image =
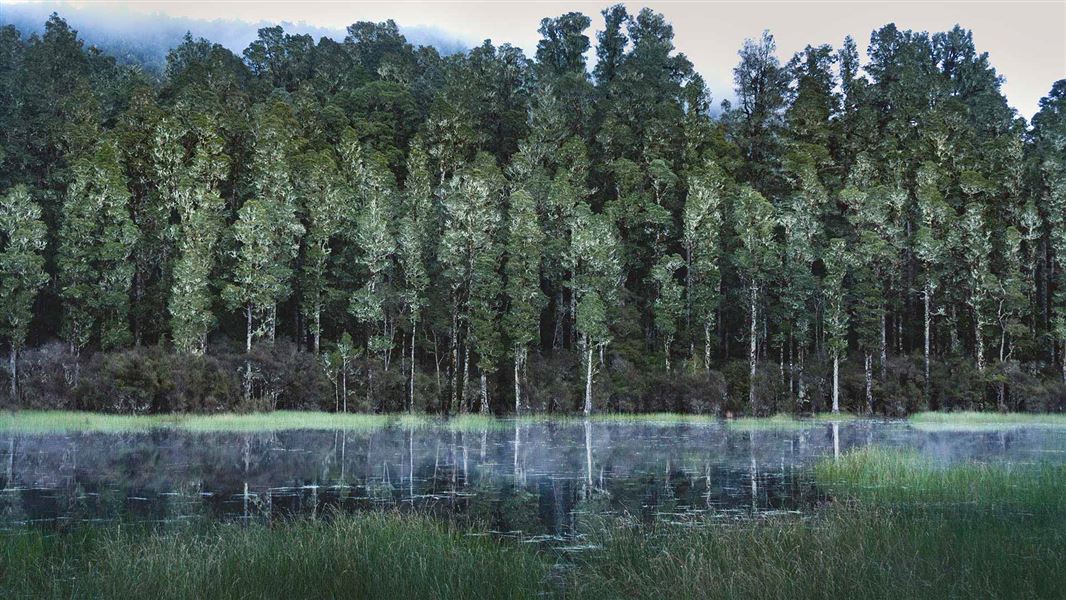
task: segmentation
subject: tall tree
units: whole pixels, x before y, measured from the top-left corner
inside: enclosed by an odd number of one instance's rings
[[[410,368],[408,386],[408,409],[413,410],[415,398],[415,352],[418,328],[425,307],[428,301],[427,293],[430,286],[429,264],[437,237],[439,216],[435,205],[427,156],[420,146],[414,146],[409,153],[407,179],[402,198],[402,208],[397,237],[397,255],[402,282],[401,300],[406,307],[410,338]]]
[[[63,223],[60,231],[58,261],[60,294],[64,302],[64,335],[76,357],[95,338],[103,350],[119,348],[130,342],[130,329],[127,321],[133,266],[129,260],[139,233],[129,214],[129,194],[119,163],[117,147],[113,141],[103,140],[98,144],[93,153],[78,160],[73,169],[74,177],[63,208]]]
[[[293,266],[304,230],[296,215],[297,196],[290,169],[292,151],[291,126],[287,119],[288,107],[279,104],[263,108],[256,116],[253,152],[251,160],[252,194],[240,208],[232,233],[237,248],[232,251],[235,264],[223,291],[223,298],[231,309],[242,309],[246,323],[246,352],[250,352],[256,339],[265,338],[273,342],[276,335],[278,305],[292,294]],[[246,364],[245,395],[251,396],[251,362]]]
[[[345,202],[346,196],[341,177],[331,156],[326,152],[313,152],[304,157],[297,192],[301,197],[306,217],[306,234],[303,241],[303,258],[301,266],[301,310],[308,323],[308,328],[312,341],[312,349],[315,354],[320,353],[323,328],[322,315],[330,301],[341,292],[331,273],[330,262],[334,248],[350,224],[351,216]]]
[[[522,188],[510,194],[509,223],[505,270],[508,307],[504,320],[507,337],[513,346],[515,411],[518,415],[522,410],[522,390],[525,379],[525,368],[530,345],[540,340],[540,315],[546,305],[546,298],[540,288],[542,253],[542,247],[545,237],[539,222],[534,198]]]
[[[739,52],[740,62],[733,72],[737,106],[727,111],[727,117],[733,136],[745,160],[743,171],[745,180],[762,193],[766,194],[774,191],[773,173],[774,167],[773,162],[778,153],[783,110],[786,104],[789,79],[787,72],[775,55],[776,45],[773,36],[765,30],[758,40],[747,39]]]
[[[746,284],[748,301],[747,306],[749,326],[749,402],[752,410],[756,410],[757,391],[755,387],[755,378],[757,366],[759,333],[759,311],[760,297],[775,266],[775,243],[774,236],[775,218],[773,206],[757,191],[745,185],[739,191],[733,207],[733,226],[738,236],[738,244],[733,257],[737,271]]]
[[[664,349],[664,362],[666,371],[671,372],[671,347],[677,334],[679,322],[684,310],[683,294],[684,288],[677,280],[677,273],[684,264],[683,258],[676,254],[670,254],[662,257],[652,269],[651,276],[655,283],[658,292],[654,304],[654,323]]]
[[[443,204],[444,222],[439,254],[444,276],[448,283],[451,314],[451,401],[462,411],[466,411],[465,388],[469,372],[469,353],[472,345],[479,344],[485,353],[485,369],[495,369],[493,326],[481,309],[488,307],[495,289],[491,267],[495,264],[499,253],[497,237],[502,218],[499,208],[504,181],[491,156],[482,153],[469,165],[453,177],[444,193]],[[478,303],[479,334],[476,340],[472,340],[475,303]],[[460,366],[460,348],[464,356]]]
[[[371,358],[377,358],[386,372],[389,367],[389,356],[392,350],[395,319],[390,318],[388,301],[392,259],[397,248],[394,235],[390,228],[390,219],[396,194],[391,174],[383,165],[375,163],[373,157],[363,160],[359,168],[362,173],[357,182],[358,213],[354,222],[353,243],[359,251],[359,264],[365,276],[362,286],[351,295],[349,310],[366,329],[366,343],[368,398],[373,404],[374,398],[373,369]]]
[[[924,274],[923,290],[922,294],[924,306],[924,361],[926,402],[930,400],[929,394],[931,390],[930,373],[932,334],[932,325],[934,313],[934,298],[943,276],[944,264],[950,252],[948,241],[948,235],[954,216],[952,209],[945,203],[939,188],[939,177],[936,165],[931,163],[925,163],[917,173],[917,193],[919,220],[919,226],[915,241],[915,254],[922,263]]]
[[[686,271],[686,295],[688,318],[696,320],[703,330],[703,365],[705,370],[709,370],[711,361],[711,333],[716,325],[716,317],[720,301],[721,269],[719,264],[723,244],[721,231],[723,220],[727,176],[717,164],[710,162],[699,171],[689,176],[688,193],[683,213],[682,242],[685,251]]]
[[[825,267],[825,275],[822,281],[823,292],[825,297],[825,328],[828,339],[828,344],[833,366],[832,399],[832,410],[834,414],[840,413],[840,383],[839,368],[841,359],[846,356],[848,342],[847,337],[849,320],[845,282],[848,271],[848,253],[844,239],[835,238],[831,241],[823,256]]]
[[[213,308],[212,275],[217,262],[217,245],[224,222],[224,203],[218,187],[225,178],[229,161],[224,152],[222,138],[216,133],[214,120],[196,114],[189,120],[174,118],[164,119],[157,128],[153,145],[153,161],[166,216],[175,211],[179,220],[176,233],[178,257],[174,268],[168,306],[171,317],[171,331],[176,348],[182,352],[201,354],[205,351],[207,335],[214,321]]]
[[[608,308],[615,300],[623,276],[619,245],[609,218],[592,212],[586,204],[582,203],[576,207],[571,251],[571,260],[574,267],[573,287],[576,298],[576,328],[580,335],[586,374],[583,412],[587,417],[593,410],[592,392],[594,367],[593,353],[598,349],[602,353],[610,342],[611,338]]]
[[[19,184],[0,199],[0,315],[0,333],[9,344],[10,386],[11,399],[14,403],[18,398],[18,355],[26,341],[30,323],[33,317],[33,305],[38,292],[48,281],[43,254],[46,244],[46,228],[41,218],[41,209],[32,200],[26,187]]]

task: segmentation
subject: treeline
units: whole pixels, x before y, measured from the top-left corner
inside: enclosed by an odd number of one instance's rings
[[[764,412],[837,408],[888,414],[949,406],[1056,409],[1066,403],[1066,114],[1066,81],[1057,81],[1030,125],[1010,108],[1000,90],[1001,79],[964,28],[932,34],[886,26],[872,33],[865,61],[850,37],[838,48],[812,45],[781,63],[769,32],[744,44],[733,72],[737,99],[714,118],[705,82],[673,44],[672,26],[648,8],[633,16],[620,5],[605,9],[606,28],[596,34],[596,64],[586,65],[590,19],[576,12],[542,20],[535,57],[490,42],[451,57],[407,42],[393,23],[355,23],[342,43],[266,27],[240,57],[207,40],[188,38],[170,51],[162,83],[87,46],[54,14],[39,37],[0,28],[0,313],[13,403],[35,404],[44,392],[64,406],[149,410],[315,405],[340,409],[467,411],[668,409]]]

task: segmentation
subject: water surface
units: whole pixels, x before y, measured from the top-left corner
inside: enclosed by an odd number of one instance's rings
[[[807,511],[825,498],[813,482],[812,469],[817,461],[866,445],[909,448],[945,465],[972,460],[1011,463],[1066,462],[1066,429],[1023,427],[969,431],[930,431],[913,428],[903,421],[810,422],[798,427],[746,430],[720,423],[693,424],[593,421],[536,422],[506,421],[479,431],[454,431],[443,425],[410,428],[387,427],[372,431],[193,432],[167,428],[139,433],[0,434],[0,529],[85,521],[136,520],[168,523],[194,519],[259,520],[318,517],[334,510],[353,511],[388,509],[428,511],[493,533],[529,540],[573,541],[599,515],[625,516],[631,519],[680,521],[699,516],[727,519],[783,511]]]

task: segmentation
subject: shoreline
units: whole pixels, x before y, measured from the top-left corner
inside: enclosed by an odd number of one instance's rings
[[[34,433],[81,432],[127,432],[174,429],[196,432],[311,430],[373,430],[391,427],[410,429],[437,427],[458,431],[474,431],[497,428],[508,428],[518,424],[556,423],[629,423],[649,425],[717,425],[739,430],[763,430],[803,428],[825,423],[870,420],[896,422],[925,430],[975,430],[1026,427],[1066,427],[1066,413],[919,412],[904,418],[868,417],[846,413],[784,414],[762,417],[741,416],[729,418],[720,416],[676,413],[602,413],[584,417],[580,415],[558,414],[507,415],[501,416],[470,414],[442,417],[438,415],[410,413],[340,413],[317,411],[281,411],[250,413],[219,413],[215,414],[173,413],[149,415],[126,415],[85,411],[39,410],[18,409],[0,411],[0,432]]]

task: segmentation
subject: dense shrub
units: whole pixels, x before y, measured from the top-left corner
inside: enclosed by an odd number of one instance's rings
[[[269,410],[338,410],[341,404],[339,371],[328,371],[324,359],[281,338],[273,344],[258,344],[248,356],[226,343],[214,343],[205,356],[179,355],[157,346],[81,356],[80,365],[64,344],[56,342],[23,352],[20,359],[19,399],[10,399],[6,369],[1,371],[0,406],[94,411],[131,414],[241,412]],[[683,360],[668,374],[653,360],[633,362],[620,353],[606,352],[602,368],[598,363],[593,395],[596,412],[670,412],[735,415],[824,412],[831,408],[832,365],[826,356],[808,357],[803,369],[805,400],[799,401],[799,371],[773,361],[760,363],[756,370],[754,406],[749,400],[749,366],[746,360],[731,360],[709,371]],[[993,362],[980,373],[965,358],[933,361],[932,384],[926,399],[923,356],[890,356],[884,369],[875,360],[873,383],[873,414],[897,417],[929,409],[990,411],[1002,408],[1013,411],[1066,412],[1066,387],[1058,373],[1039,363]],[[548,355],[530,354],[523,391],[523,410],[544,413],[573,413],[582,410],[585,376],[579,353],[559,350]],[[348,408],[349,412],[406,411],[410,385],[406,363],[395,356],[387,371],[380,360],[353,359],[347,371]],[[862,358],[851,355],[840,364],[841,410],[858,414],[867,414]],[[449,389],[443,363],[441,371],[415,373],[415,412],[439,412]],[[514,412],[514,374],[503,368],[488,380],[491,410],[500,415]],[[477,409],[479,386],[475,371],[466,387],[468,404]],[[373,372],[373,390],[367,390],[368,363]]]
[[[74,409],[73,401],[72,386],[74,380],[75,362],[67,344],[56,341],[35,348],[24,350],[19,357],[19,399],[11,399],[8,391],[10,383],[8,370],[4,369],[3,397],[8,406],[16,406],[37,409]]]

